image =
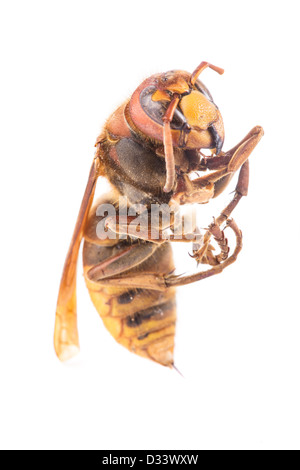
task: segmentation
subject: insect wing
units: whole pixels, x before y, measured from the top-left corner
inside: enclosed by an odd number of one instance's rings
[[[68,253],[66,259],[63,271],[58,298],[55,323],[54,342],[55,351],[59,359],[63,361],[67,360],[77,354],[79,350],[79,345],[77,323],[76,277],[77,271],[77,263],[79,250],[83,235],[85,223],[93,200],[97,178],[98,179],[99,161],[96,157],[91,168],[88,181],[82,202]]]

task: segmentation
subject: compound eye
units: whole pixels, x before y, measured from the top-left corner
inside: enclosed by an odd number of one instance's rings
[[[213,99],[211,94],[205,85],[198,79],[197,79],[195,83],[194,87],[210,100],[210,101],[214,103]]]
[[[164,124],[163,119],[167,110],[168,106],[171,101],[170,95],[164,91],[158,90],[154,87],[151,86],[144,89],[141,93],[139,98],[142,108],[149,118],[154,121],[158,124],[163,127]],[[180,130],[186,122],[184,117],[177,107],[171,124],[171,128],[174,129]]]

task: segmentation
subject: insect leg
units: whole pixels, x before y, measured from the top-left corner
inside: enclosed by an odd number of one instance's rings
[[[163,237],[163,231],[158,227],[158,237],[154,239],[151,235],[151,222],[150,217],[148,220],[148,215],[147,213],[143,221],[147,222],[143,224],[138,217],[132,216],[125,216],[107,217],[106,222],[106,228],[110,231],[115,233],[119,236],[124,235],[137,238],[141,240],[147,241],[151,241],[152,243],[161,244],[167,241]]]
[[[239,170],[247,160],[254,149],[261,139],[264,133],[263,129],[257,125],[256,127],[252,129],[242,141],[229,151],[217,157],[205,157],[200,163],[200,168],[202,169],[216,170],[209,174],[193,180],[193,185],[200,188],[210,183],[214,183],[214,197],[217,197],[226,187],[237,170]]]
[[[221,213],[215,221],[210,227],[204,238],[204,244],[198,251],[193,254],[198,263],[216,265],[227,258],[229,253],[228,241],[220,227],[229,217],[243,196],[247,196],[249,180],[249,162],[248,158],[255,147],[263,135],[263,129],[257,126],[236,146],[228,152],[218,157],[218,161],[221,167],[227,162],[226,167],[218,169],[209,175],[194,180],[194,184],[200,185],[198,186],[214,182],[214,197],[218,196],[225,188],[235,172],[240,168],[239,176],[237,185],[235,189],[235,194],[232,200]],[[213,247],[209,244],[212,235],[220,248],[220,252],[216,257],[213,253]],[[213,158],[208,160],[208,168],[213,164]]]
[[[139,242],[132,245],[126,244],[110,257],[95,265],[87,270],[86,275],[89,281],[98,282],[103,279],[118,275],[140,264],[152,255],[158,247],[152,243]]]
[[[241,232],[233,219],[227,220],[227,224],[233,231],[235,235],[236,239],[236,245],[233,254],[224,261],[217,264],[210,269],[206,271],[201,271],[197,273],[191,275],[183,276],[171,276],[165,279],[167,287],[176,287],[192,283],[220,273],[227,267],[236,261],[237,257],[240,252],[242,248],[242,232]],[[211,229],[213,234],[215,228],[215,224],[212,224]]]
[[[198,249],[194,249],[192,257],[196,259],[197,263],[206,264],[213,266],[217,265],[224,261],[228,258],[229,250],[228,241],[225,235],[223,230],[221,230],[219,225],[214,221],[209,227],[203,238],[203,243]],[[220,254],[216,255],[212,252],[215,250],[214,246],[210,243],[211,239],[212,235],[220,250]]]
[[[203,245],[199,250],[194,252],[193,258],[195,258],[198,263],[214,265],[218,264],[223,261],[228,257],[229,251],[228,241],[220,227],[228,219],[232,212],[238,204],[242,197],[247,195],[249,179],[249,160],[246,160],[240,171],[237,185],[235,189],[235,194],[232,200],[210,226],[204,237],[204,241]],[[216,256],[211,252],[215,249],[210,244],[210,237],[213,236],[220,249],[220,253]]]
[[[107,217],[106,222],[106,227],[110,232],[114,232],[119,236],[126,235],[156,244],[162,244],[167,241],[176,242],[184,242],[189,243],[198,240],[199,236],[195,233],[184,233],[180,234],[167,233],[168,228],[169,229],[173,230],[173,224],[171,222],[169,227],[162,228],[161,225],[157,226],[153,226],[151,215],[146,214],[144,219],[146,223],[140,223],[140,218],[132,216],[125,216]],[[155,232],[155,238],[153,235]]]
[[[242,166],[240,171],[237,185],[235,189],[235,193],[233,198],[231,201],[221,213],[216,220],[216,224],[220,225],[227,220],[243,196],[246,196],[248,192],[249,180],[249,160],[246,161]]]
[[[172,100],[169,106],[163,119],[164,124],[163,128],[164,146],[166,165],[166,176],[167,174],[166,182],[164,188],[165,193],[171,191],[175,181],[175,166],[173,149],[171,129],[170,124],[172,120],[177,106],[179,102],[179,97],[175,95]]]

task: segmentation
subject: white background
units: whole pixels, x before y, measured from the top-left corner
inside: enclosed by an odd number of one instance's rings
[[[0,76],[1,162],[0,180],[1,202],[0,448],[8,449],[300,449],[299,304],[299,23],[296,1],[150,1],[0,1],[1,72]],[[178,290],[178,324],[176,342],[176,364],[185,377],[131,354],[115,343],[103,326],[89,298],[79,264],[78,305],[81,354],[67,364],[60,364],[53,351],[52,340],[56,302],[61,272],[93,156],[95,139],[109,114],[150,74],[178,68],[192,72],[203,59],[226,69],[223,77],[207,69],[201,78],[210,90],[223,115],[226,132],[225,150],[231,148],[255,125],[264,126],[265,136],[251,157],[250,195],[241,202],[233,215],[244,233],[244,248],[237,262],[221,275]],[[229,201],[235,182],[214,202],[198,209],[204,228]],[[196,269],[185,247],[175,249],[179,270]],[[100,181],[99,192],[107,187]]]

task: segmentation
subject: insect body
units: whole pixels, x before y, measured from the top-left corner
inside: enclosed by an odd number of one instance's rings
[[[131,351],[169,367],[174,367],[173,356],[176,319],[175,288],[219,273],[235,261],[242,246],[242,235],[231,215],[241,198],[247,194],[249,171],[248,157],[263,135],[263,129],[257,126],[237,145],[229,151],[223,153],[224,129],[222,117],[208,90],[198,77],[205,68],[209,67],[221,74],[223,70],[203,61],[192,74],[182,71],[172,71],[150,77],[139,86],[130,99],[120,106],[108,120],[96,143],[96,152],[70,248],[66,260],[58,299],[54,341],[57,355],[61,360],[68,359],[78,350],[76,299],[76,266],[81,239],[85,239],[83,253],[84,275],[93,302],[107,328],[116,340]],[[178,210],[179,205],[194,203],[206,203],[223,191],[236,171],[240,171],[234,198],[208,228],[204,236],[200,236],[196,226],[187,237]],[[175,276],[171,242],[194,241],[194,257],[198,264],[210,265],[209,269],[184,276]],[[105,176],[111,184],[113,191],[103,196],[91,209],[96,183],[99,176]],[[237,240],[233,253],[229,257],[229,247],[223,231],[224,222],[232,229]],[[159,217],[154,220],[151,213],[157,206],[161,211]],[[172,208],[169,214],[169,223],[162,217],[168,208]],[[201,149],[211,149],[211,157],[204,156]],[[219,253],[215,255],[212,241],[218,245]],[[196,179],[190,178],[195,171],[199,174]]]

